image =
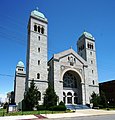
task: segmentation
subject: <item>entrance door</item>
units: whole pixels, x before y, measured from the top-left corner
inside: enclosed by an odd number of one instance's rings
[[[81,78],[77,72],[75,71],[69,70],[68,72],[67,70],[63,76],[63,90],[66,91],[67,89],[67,95],[63,95],[63,101],[67,104],[75,104],[82,103],[82,94],[80,93],[82,93]]]

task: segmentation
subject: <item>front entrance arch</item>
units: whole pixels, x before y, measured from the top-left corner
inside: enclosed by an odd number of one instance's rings
[[[82,104],[82,92],[81,79],[80,75],[76,72],[71,70],[69,70],[65,72],[63,76],[63,101],[66,105],[71,104]]]

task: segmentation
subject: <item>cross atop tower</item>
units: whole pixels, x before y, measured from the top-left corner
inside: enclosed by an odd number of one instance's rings
[[[37,6],[36,8],[37,12],[39,9]]]

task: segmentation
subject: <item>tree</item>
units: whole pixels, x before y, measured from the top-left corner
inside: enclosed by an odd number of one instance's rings
[[[9,104],[14,105],[15,104],[14,95],[14,91],[12,91],[11,94],[11,99]]]
[[[3,106],[3,109],[6,109],[8,107],[8,103],[6,101]]]
[[[53,106],[57,105],[57,101],[58,97],[55,92],[51,85],[50,84],[46,90],[44,97],[44,106],[46,106],[46,110],[47,109]]]
[[[33,108],[37,106],[39,104],[38,101],[40,98],[40,93],[35,85],[34,80],[32,80],[30,84],[30,87],[26,93],[24,97],[24,103],[23,101],[24,107],[24,109],[27,110],[33,110]]]
[[[61,101],[59,104],[60,105],[65,106],[64,102]]]
[[[98,107],[100,103],[100,96],[94,92],[93,92],[91,96],[91,98],[92,98],[90,102],[93,103],[93,107]]]
[[[103,105],[104,109],[105,108],[109,105],[107,105],[107,100],[104,92],[102,91],[100,91],[100,97],[101,101],[100,99],[100,104]]]

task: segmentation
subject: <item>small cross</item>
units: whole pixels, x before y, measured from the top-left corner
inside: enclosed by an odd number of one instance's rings
[[[39,9],[37,6],[36,8],[37,12]]]

